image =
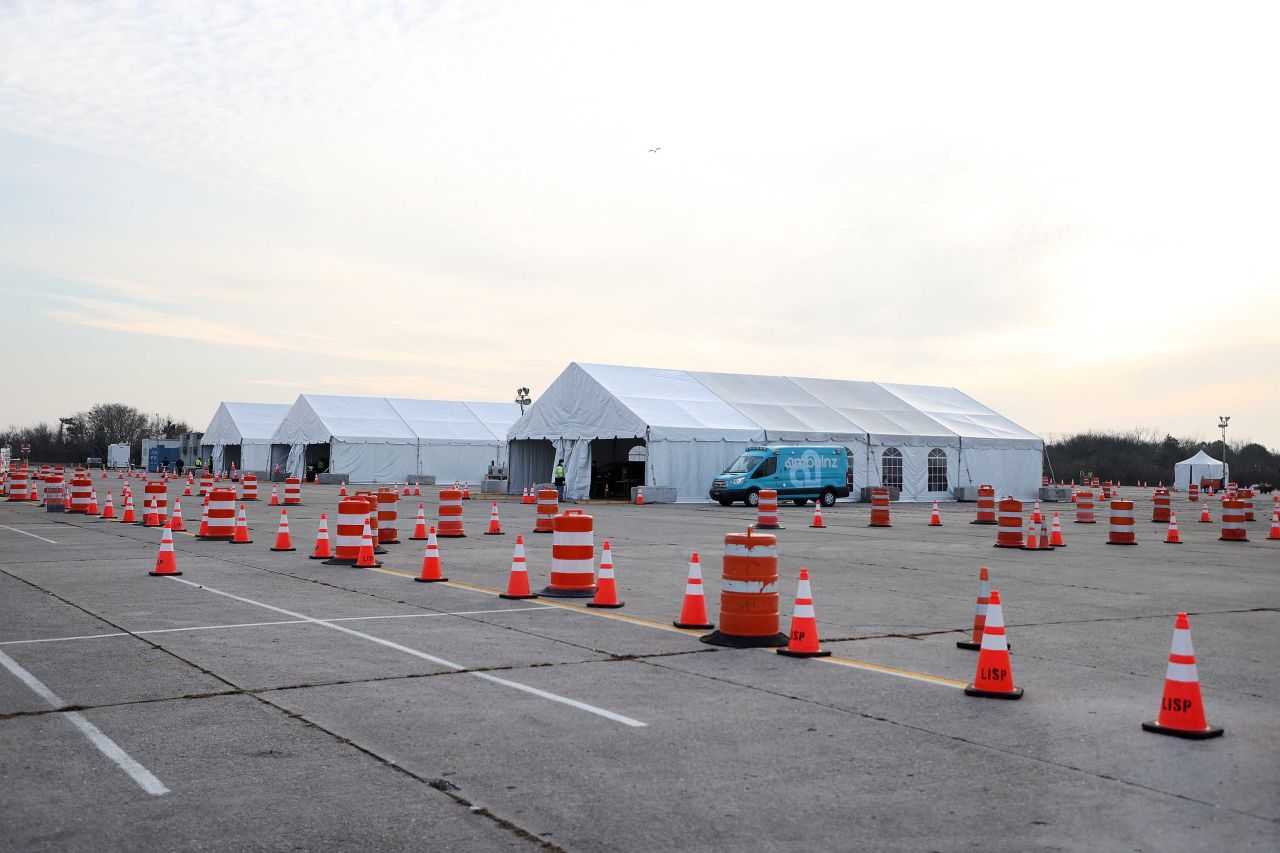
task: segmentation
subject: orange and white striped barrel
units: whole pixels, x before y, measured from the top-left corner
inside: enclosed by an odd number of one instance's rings
[[[758,494],[758,506],[757,529],[781,529],[778,511],[778,497],[775,489],[761,489]]]
[[[1153,494],[1153,522],[1169,523],[1171,515],[1171,496],[1168,490],[1162,487],[1158,487]]]
[[[369,526],[372,543],[376,554],[387,553],[381,547],[379,534],[378,496],[372,491],[360,491],[355,493],[354,497],[361,499],[367,504],[366,519]]]
[[[207,511],[208,520],[205,535],[197,538],[206,539],[222,539],[229,540],[234,537],[236,517],[236,493],[234,489],[218,487],[210,489]]]
[[[871,501],[872,505],[869,527],[891,527],[890,512],[890,490],[886,487],[872,487],[871,492]]]
[[[256,475],[250,472],[246,472],[240,477],[241,489],[241,500],[250,501],[254,501],[259,500],[258,487],[258,479]]]
[[[725,534],[721,587],[721,605],[719,629],[703,638],[706,643],[735,647],[774,647],[787,644],[787,635],[779,632],[779,608],[777,542],[775,535],[754,532],[749,526],[746,533]]]
[[[164,481],[148,481],[144,488],[143,507],[149,499],[154,502],[155,510],[160,525],[164,526],[167,521],[168,509],[168,502],[167,487]],[[140,520],[145,526],[147,520],[145,513]]]
[[[1237,499],[1241,501],[1244,505],[1244,520],[1248,522],[1256,520],[1254,506],[1254,499],[1255,494],[1253,490],[1249,488],[1240,488],[1237,493]]]
[[[1244,542],[1248,541],[1245,523],[1245,508],[1244,501],[1237,499],[1223,499],[1222,504],[1222,523],[1220,541],[1237,541]]]
[[[286,477],[284,481],[284,504],[289,506],[296,505],[301,505],[301,482],[299,478],[293,477]]]
[[[1190,483],[1188,487],[1188,501],[1199,501],[1200,497],[1200,488],[1198,483]]]
[[[67,494],[64,480],[62,476],[54,474],[48,474],[43,479],[42,501],[45,508],[50,511],[59,512],[65,511],[67,503]]]
[[[378,509],[378,542],[386,544],[398,544],[398,513],[397,504],[399,497],[395,489],[380,489],[377,495]],[[286,484],[286,503],[288,503],[288,488]]]
[[[28,473],[26,469],[18,469],[11,467],[8,474],[9,493],[8,498],[9,502],[29,500],[29,489]]]
[[[337,509],[337,518],[334,541],[334,552],[327,564],[354,564],[357,559],[369,513],[369,506],[364,498],[357,496],[350,496],[339,501]]]
[[[1080,524],[1092,524],[1096,523],[1094,495],[1093,490],[1082,490],[1077,493],[1075,505],[1075,523]]]
[[[554,489],[539,489],[537,493],[537,504],[534,533],[554,533],[554,520],[559,513],[558,502],[558,492]]]
[[[203,497],[207,495],[212,491],[214,481],[213,472],[206,470],[201,473],[199,491],[199,496]]]
[[[993,525],[997,524],[995,496],[995,488],[991,485],[980,485],[978,491],[976,519],[970,524]]]
[[[1132,501],[1122,500],[1112,500],[1110,504],[1109,527],[1107,544],[1132,545],[1137,544],[1134,527],[1134,505]]]
[[[553,597],[593,597],[596,589],[595,579],[594,522],[593,517],[575,509],[565,511],[555,517],[554,522],[550,584],[540,593]]]
[[[69,499],[66,511],[70,513],[84,514],[88,512],[92,487],[92,479],[86,475],[76,475],[71,478]]]
[[[448,488],[440,491],[437,515],[437,536],[443,538],[454,538],[465,537],[462,501],[462,493],[460,489]]]
[[[1024,545],[1023,532],[1023,503],[1019,500],[1009,497],[999,501],[997,511],[997,520],[998,526],[995,547],[1008,548],[1020,548]]]

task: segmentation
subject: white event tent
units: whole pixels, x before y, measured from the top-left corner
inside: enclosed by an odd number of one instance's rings
[[[272,436],[290,408],[290,404],[278,404],[223,402],[218,407],[210,423],[201,437],[201,455],[213,471],[229,470],[233,462],[238,470],[251,471],[267,471],[270,463]]]
[[[577,500],[589,493],[592,464],[633,457],[643,447],[646,485],[675,487],[680,501],[706,500],[711,479],[750,445],[809,443],[847,446],[853,461],[855,494],[868,485],[899,485],[902,500],[952,500],[955,488],[990,483],[1002,494],[1033,498],[1041,480],[1043,440],[954,388],[866,382],[700,372],[576,363],[570,365],[509,431],[512,490],[549,480],[556,459],[566,459],[566,496]]]
[[[1173,481],[1175,489],[1185,491],[1191,483],[1200,484],[1203,479],[1209,479],[1227,481],[1227,466],[1222,462],[1213,458],[1201,449],[1191,458],[1175,463]]]
[[[491,463],[505,464],[506,448],[505,433],[520,415],[517,404],[302,394],[289,409],[272,438],[273,461],[293,476],[303,476],[307,467],[320,463],[325,470],[353,482],[399,482],[411,475],[434,475],[438,482],[465,481],[478,484]]]

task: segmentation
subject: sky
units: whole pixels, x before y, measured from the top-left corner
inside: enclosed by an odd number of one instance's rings
[[[572,361],[956,386],[1041,436],[1137,427],[1214,440],[1218,415],[1232,415],[1230,437],[1280,447],[1280,251],[1280,112],[1275,109],[1280,11],[1276,4],[579,2],[83,2],[0,0],[0,352],[5,388],[0,424],[31,424],[114,400],[205,426],[221,400],[291,402],[300,392],[507,401],[523,385],[536,397]]]

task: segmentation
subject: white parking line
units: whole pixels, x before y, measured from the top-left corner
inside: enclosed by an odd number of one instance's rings
[[[78,712],[71,711],[64,714],[65,718],[84,734],[94,746],[132,778],[146,793],[157,796],[166,794],[170,791],[153,774],[134,759],[118,745]],[[66,703],[33,675],[5,653],[0,651],[0,663],[54,708],[66,707]]]
[[[89,640],[159,634],[247,628],[312,623],[312,619],[293,619],[265,622],[210,625],[107,633],[91,635],[0,641],[0,646],[22,645]],[[554,612],[554,608],[543,605],[528,607],[515,607],[495,609],[448,612],[431,612],[326,618],[320,621],[336,622],[473,615],[482,614],[533,611],[543,611]]]
[[[56,545],[59,543],[41,536],[13,527],[6,525],[0,525],[0,528],[9,530],[15,532],[40,540],[49,544]]]
[[[459,672],[467,671],[467,667],[427,653],[337,624],[333,621],[310,617],[272,605],[240,596],[178,577],[168,576],[171,580],[235,600],[345,633]],[[466,674],[494,683],[509,687],[594,714],[633,727],[646,727],[646,723],[602,708],[495,676],[482,672],[466,672]]]

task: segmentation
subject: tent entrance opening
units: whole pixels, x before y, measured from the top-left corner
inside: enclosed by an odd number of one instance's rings
[[[647,450],[644,439],[632,438],[592,439],[590,443],[591,475],[590,499],[630,500],[631,487],[643,485],[645,481]]]
[[[316,474],[323,474],[329,472],[330,458],[330,443],[319,443],[305,445],[304,457],[306,477],[311,480]]]
[[[242,447],[239,445],[226,445],[222,447],[221,471],[228,473],[233,466],[238,471],[243,469],[242,458]]]

